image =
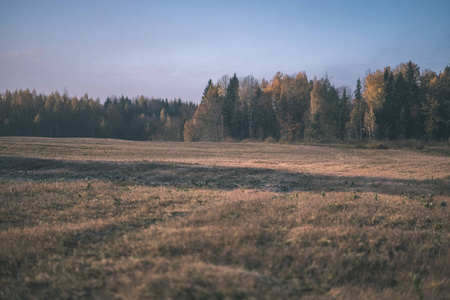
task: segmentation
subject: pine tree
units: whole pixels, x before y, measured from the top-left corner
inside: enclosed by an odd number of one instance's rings
[[[399,109],[398,104],[396,100],[394,86],[394,76],[389,67],[385,67],[383,74],[383,80],[384,102],[382,107],[379,112],[378,117],[378,137],[381,138],[395,139],[397,136],[396,115],[397,117],[399,113]]]
[[[338,127],[338,137],[342,140],[344,139],[346,130],[346,125],[350,118],[350,110],[351,112],[350,99],[348,93],[348,89],[347,87],[344,87],[340,88],[340,95],[337,100],[337,109],[335,113],[336,119]]]
[[[357,139],[362,140],[363,135],[364,121],[364,104],[363,100],[361,82],[360,78],[358,78],[355,92],[354,113],[352,110],[352,114],[351,118],[353,118],[352,122],[356,132]]]
[[[238,108],[239,92],[239,81],[235,73],[234,75],[230,80],[230,82],[227,88],[226,94],[222,104],[222,113],[223,123],[225,135],[234,138],[238,138],[238,134],[240,130],[239,125],[239,112]]]
[[[423,103],[422,110],[425,117],[425,130],[426,134],[429,139],[433,139],[436,138],[436,134],[439,127],[439,120],[440,122],[439,113],[439,103],[436,98],[428,94],[426,96],[426,101],[427,102]]]
[[[209,90],[212,85],[213,84],[211,79],[210,79],[207,84],[203,92],[201,100],[203,102],[207,96]]]

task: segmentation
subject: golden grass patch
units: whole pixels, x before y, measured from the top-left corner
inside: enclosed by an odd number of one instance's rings
[[[0,299],[49,298],[86,299],[296,299],[364,298],[371,299],[443,299],[449,294],[450,262],[450,159],[404,150],[360,150],[260,143],[224,144],[196,143],[158,143],[84,139],[1,138],[0,157]]]

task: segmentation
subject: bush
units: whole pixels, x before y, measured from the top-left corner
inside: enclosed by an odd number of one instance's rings
[[[289,144],[291,143],[286,136],[284,136],[280,138],[278,142],[280,144]]]
[[[391,141],[390,144],[392,148],[399,149],[410,149],[423,150],[424,148],[424,144],[423,142],[418,140],[411,139],[409,140],[401,140]]]
[[[277,142],[276,139],[270,136],[271,137],[267,137],[264,141],[264,143],[275,143]]]
[[[389,146],[385,143],[377,141],[369,141],[366,146],[369,149],[380,149],[384,150],[389,149]]]
[[[246,139],[245,139],[239,142],[242,143],[258,143],[262,141],[254,138],[248,138]]]
[[[225,143],[236,143],[239,142],[235,139],[231,137],[226,137],[224,140]]]

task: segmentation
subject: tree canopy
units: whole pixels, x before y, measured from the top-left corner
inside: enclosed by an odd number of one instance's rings
[[[241,77],[224,75],[215,83],[210,79],[203,92],[200,104],[186,103],[178,99],[174,100],[147,98],[143,96],[133,99],[126,97],[108,97],[103,104],[99,99],[92,99],[86,94],[80,97],[69,97],[68,93],[53,92],[49,95],[37,94],[35,90],[6,91],[0,95],[0,136],[95,137],[141,140],[200,141],[220,142],[229,139],[238,141],[246,139],[263,140],[267,138],[288,142],[310,139],[328,140],[363,139],[450,139],[450,65],[440,74],[427,69],[421,72],[419,66],[410,61],[399,65],[394,68],[388,67],[368,73],[363,80],[357,79],[354,93],[347,86],[335,87],[327,76],[309,79],[304,71],[290,75],[278,72],[270,79],[257,80],[252,76]]]

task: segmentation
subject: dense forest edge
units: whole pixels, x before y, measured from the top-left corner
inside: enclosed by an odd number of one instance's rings
[[[80,97],[69,97],[68,93],[53,92],[49,95],[41,94],[28,90],[6,91],[0,95],[0,136],[81,137],[113,138],[135,140],[184,141],[207,141],[212,142],[235,141],[261,141],[286,143],[305,142],[346,142],[350,144],[366,142],[407,140],[434,141],[450,141],[450,64],[439,74],[430,70],[420,71],[419,66],[411,62],[399,64],[396,68],[387,67],[369,73],[363,80],[358,79],[354,93],[348,86],[335,87],[328,77],[309,79],[305,72],[289,75],[278,72],[269,80],[263,79],[259,81],[252,76],[241,77],[224,75],[215,83],[211,80],[207,83],[199,104],[183,102],[179,99],[173,100],[148,98],[143,96],[131,99],[127,97],[108,97],[104,103],[87,95]]]

